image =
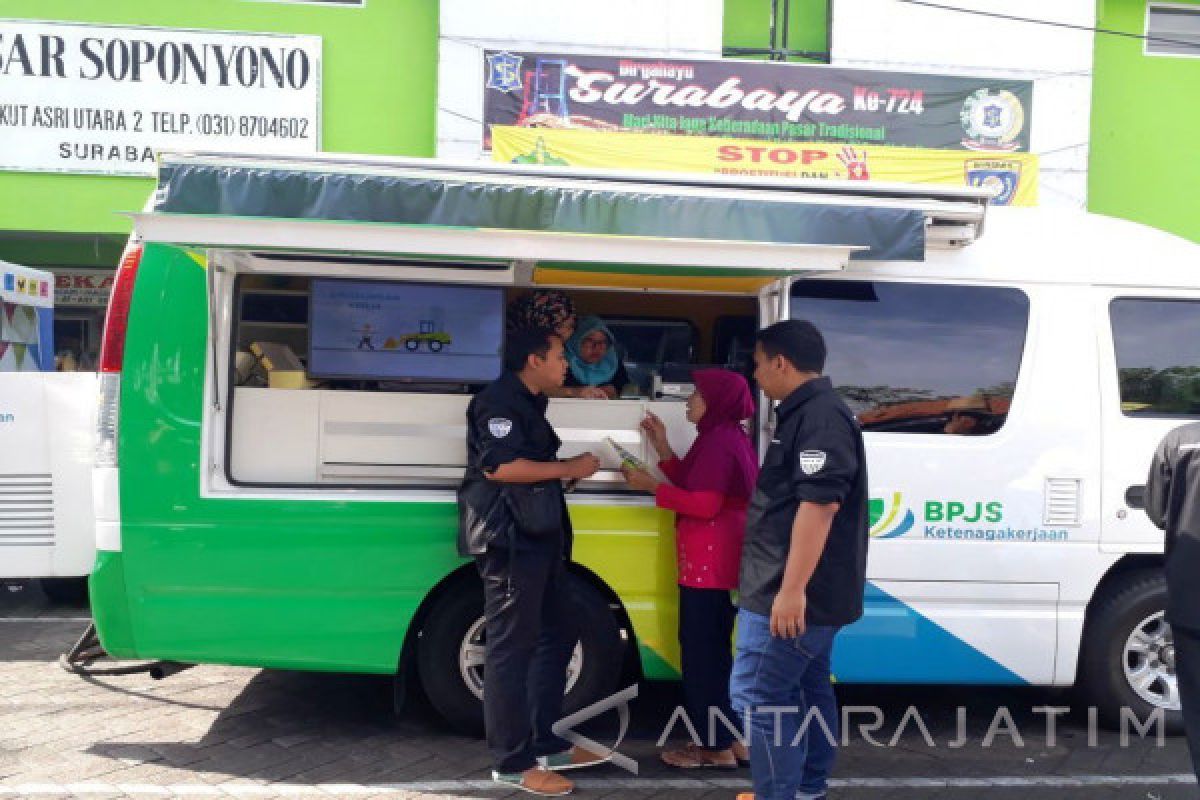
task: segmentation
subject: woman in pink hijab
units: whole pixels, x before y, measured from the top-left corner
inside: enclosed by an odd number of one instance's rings
[[[659,468],[669,481],[661,483],[647,471],[625,469],[630,487],[654,493],[657,506],[675,511],[679,584],[679,627],[685,707],[696,732],[705,740],[709,731],[710,708],[718,708],[736,728],[739,724],[731,709],[728,690],[732,659],[731,640],[736,612],[730,594],[737,586],[747,507],[757,478],[758,458],[741,422],[754,415],[754,403],[747,381],[740,375],[720,368],[694,371],[695,391],[688,401],[687,419],[698,427],[698,437],[681,461],[670,447],[662,420],[650,413],[641,426],[660,459]],[[665,763],[678,768],[735,768],[747,755],[730,730],[718,720],[714,740],[663,752]]]

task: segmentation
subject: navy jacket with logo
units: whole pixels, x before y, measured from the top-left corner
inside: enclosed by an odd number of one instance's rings
[[[488,479],[486,475],[504,464],[520,459],[544,462],[556,461],[561,442],[545,416],[548,400],[545,396],[532,394],[515,373],[507,371],[472,398],[467,411],[467,468],[458,493],[459,515],[458,552],[462,557],[484,554],[489,546],[500,545],[522,548],[560,549],[569,556],[572,538],[569,517],[562,500],[563,536],[532,540],[518,532],[505,496],[505,485]],[[555,480],[552,487],[561,499],[561,484]]]
[[[839,503],[826,543],[806,591],[806,623],[811,625],[842,626],[858,620],[863,613],[868,537],[868,494],[865,452],[860,425],[827,378],[817,378],[800,387],[777,407],[774,435],[763,464],[748,513],[739,584],[739,606],[745,610],[768,616],[782,580],[791,544],[792,526],[799,504],[806,501],[821,504]]]

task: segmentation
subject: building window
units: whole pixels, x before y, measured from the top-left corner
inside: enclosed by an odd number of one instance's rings
[[[826,372],[867,431],[906,433],[985,435],[999,430],[1008,418],[1026,337],[1029,303],[1025,293],[1010,288],[903,283],[811,280],[798,282],[792,290],[791,317],[812,321],[825,336],[828,353]]]
[[[1128,416],[1177,416],[1200,417],[1200,302],[1180,300],[1138,299],[1117,299],[1110,304],[1122,412]]]
[[[1200,57],[1200,5],[1182,5],[1158,3],[1149,3],[1147,7],[1145,53],[1149,55],[1164,56],[1181,56]]]

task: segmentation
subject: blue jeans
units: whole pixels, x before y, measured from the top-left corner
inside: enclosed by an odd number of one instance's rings
[[[743,720],[748,720],[750,753],[755,800],[794,800],[798,795],[816,797],[825,793],[836,755],[839,727],[838,711],[831,681],[830,655],[838,627],[809,626],[800,637],[782,640],[771,635],[769,617],[744,610],[738,611],[736,656],[731,681],[732,707]]]

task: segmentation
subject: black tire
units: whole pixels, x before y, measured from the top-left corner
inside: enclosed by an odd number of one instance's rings
[[[1089,612],[1079,663],[1079,686],[1088,704],[1097,707],[1101,721],[1107,728],[1118,729],[1121,724],[1121,708],[1129,708],[1140,721],[1144,721],[1157,707],[1137,693],[1125,674],[1126,645],[1135,629],[1157,614],[1164,612],[1166,605],[1166,582],[1162,571],[1140,570],[1120,577],[1105,588]],[[1167,710],[1164,714],[1166,732],[1174,736],[1183,732],[1182,712]]]
[[[52,603],[75,607],[85,607],[89,604],[88,577],[55,578],[43,578],[39,580],[43,592]]]
[[[429,350],[434,353],[440,352],[443,348],[443,344],[439,341],[432,340],[428,342]]]
[[[483,587],[477,579],[466,579],[445,593],[425,619],[418,641],[417,664],[422,686],[433,707],[451,727],[465,734],[481,736],[484,731],[482,703],[465,682],[459,664],[459,654],[465,638],[472,627],[483,615]],[[582,669],[574,685],[567,692],[564,703],[564,713],[570,713],[610,695],[616,690],[624,654],[624,647],[619,624],[605,597],[593,587],[574,575],[569,575],[577,599],[581,618]]]
[[[419,348],[420,344],[418,340],[414,339],[410,339],[404,342],[405,349],[411,352],[416,352]]]

